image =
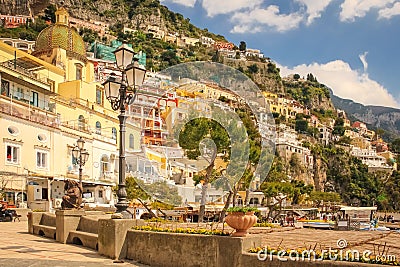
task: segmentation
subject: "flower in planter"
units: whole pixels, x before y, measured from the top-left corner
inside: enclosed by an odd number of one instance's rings
[[[252,213],[259,211],[257,208],[253,207],[248,207],[234,206],[236,207],[231,207],[227,209],[227,211],[228,213],[239,212],[245,213],[250,212],[254,212]]]

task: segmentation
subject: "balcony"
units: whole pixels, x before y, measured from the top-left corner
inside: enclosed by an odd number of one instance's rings
[[[86,132],[86,133],[90,133],[90,129],[89,125],[83,122],[75,121],[64,121],[66,122],[61,122],[61,125],[65,127],[79,131]]]
[[[43,124],[47,126],[58,128],[60,124],[56,114],[52,113],[50,108],[46,108],[50,110],[48,111],[44,110],[40,108],[27,104],[23,101],[16,101],[4,96],[0,96],[0,112],[11,116],[38,123]]]

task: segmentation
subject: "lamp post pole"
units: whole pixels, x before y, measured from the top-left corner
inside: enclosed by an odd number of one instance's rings
[[[73,148],[72,153],[73,157],[76,159],[77,163],[79,166],[79,185],[82,190],[82,179],[83,173],[82,175],[83,169],[82,167],[84,166],[88,159],[89,155],[88,151],[84,148],[85,141],[84,140],[81,136],[77,141],[77,143],[75,147]]]
[[[122,74],[122,78],[117,78],[113,73],[103,84],[106,97],[109,101],[113,110],[115,111],[119,110],[119,149],[118,182],[118,192],[117,190],[118,201],[115,205],[119,214],[120,214],[119,218],[130,218],[126,211],[129,205],[127,198],[126,186],[125,182],[126,168],[125,143],[126,121],[126,106],[132,103],[136,96],[136,87],[142,85],[145,77],[146,70],[139,67],[137,60],[134,59],[134,51],[126,45],[122,45],[114,51],[116,59],[116,65]]]
[[[129,206],[129,204],[126,199],[127,197],[126,186],[125,182],[126,174],[126,167],[125,144],[126,120],[126,110],[125,106],[126,92],[126,87],[123,82],[120,87],[120,105],[119,109],[120,113],[118,116],[119,120],[119,133],[120,137],[119,148],[119,170],[118,174],[119,176],[118,183],[119,181],[117,194],[118,198],[118,203],[115,205],[118,213],[124,213]],[[125,77],[125,73],[123,70],[122,75],[122,80],[124,83]]]

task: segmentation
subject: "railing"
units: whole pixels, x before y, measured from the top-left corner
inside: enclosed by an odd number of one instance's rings
[[[60,124],[63,126],[72,129],[80,131],[84,131],[85,132],[90,133],[90,126],[83,122],[73,121],[65,121]]]
[[[49,126],[58,128],[60,125],[56,115],[50,112],[47,112],[42,109],[23,103],[18,103],[19,101],[11,101],[0,96],[0,112],[6,114],[26,120],[30,121],[35,122]]]
[[[114,181],[116,177],[113,171],[104,171],[101,176],[101,178],[105,179],[103,180]]]

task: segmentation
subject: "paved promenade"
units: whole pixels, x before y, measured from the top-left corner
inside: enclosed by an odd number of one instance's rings
[[[126,261],[122,262],[115,262],[108,258],[101,256],[94,250],[75,245],[63,244],[57,242],[51,239],[35,235],[29,234],[27,230],[27,221],[19,222],[0,222],[0,266],[34,266],[43,267],[47,266],[56,267],[75,266],[73,267],[90,266],[120,266],[145,267],[146,265]]]

